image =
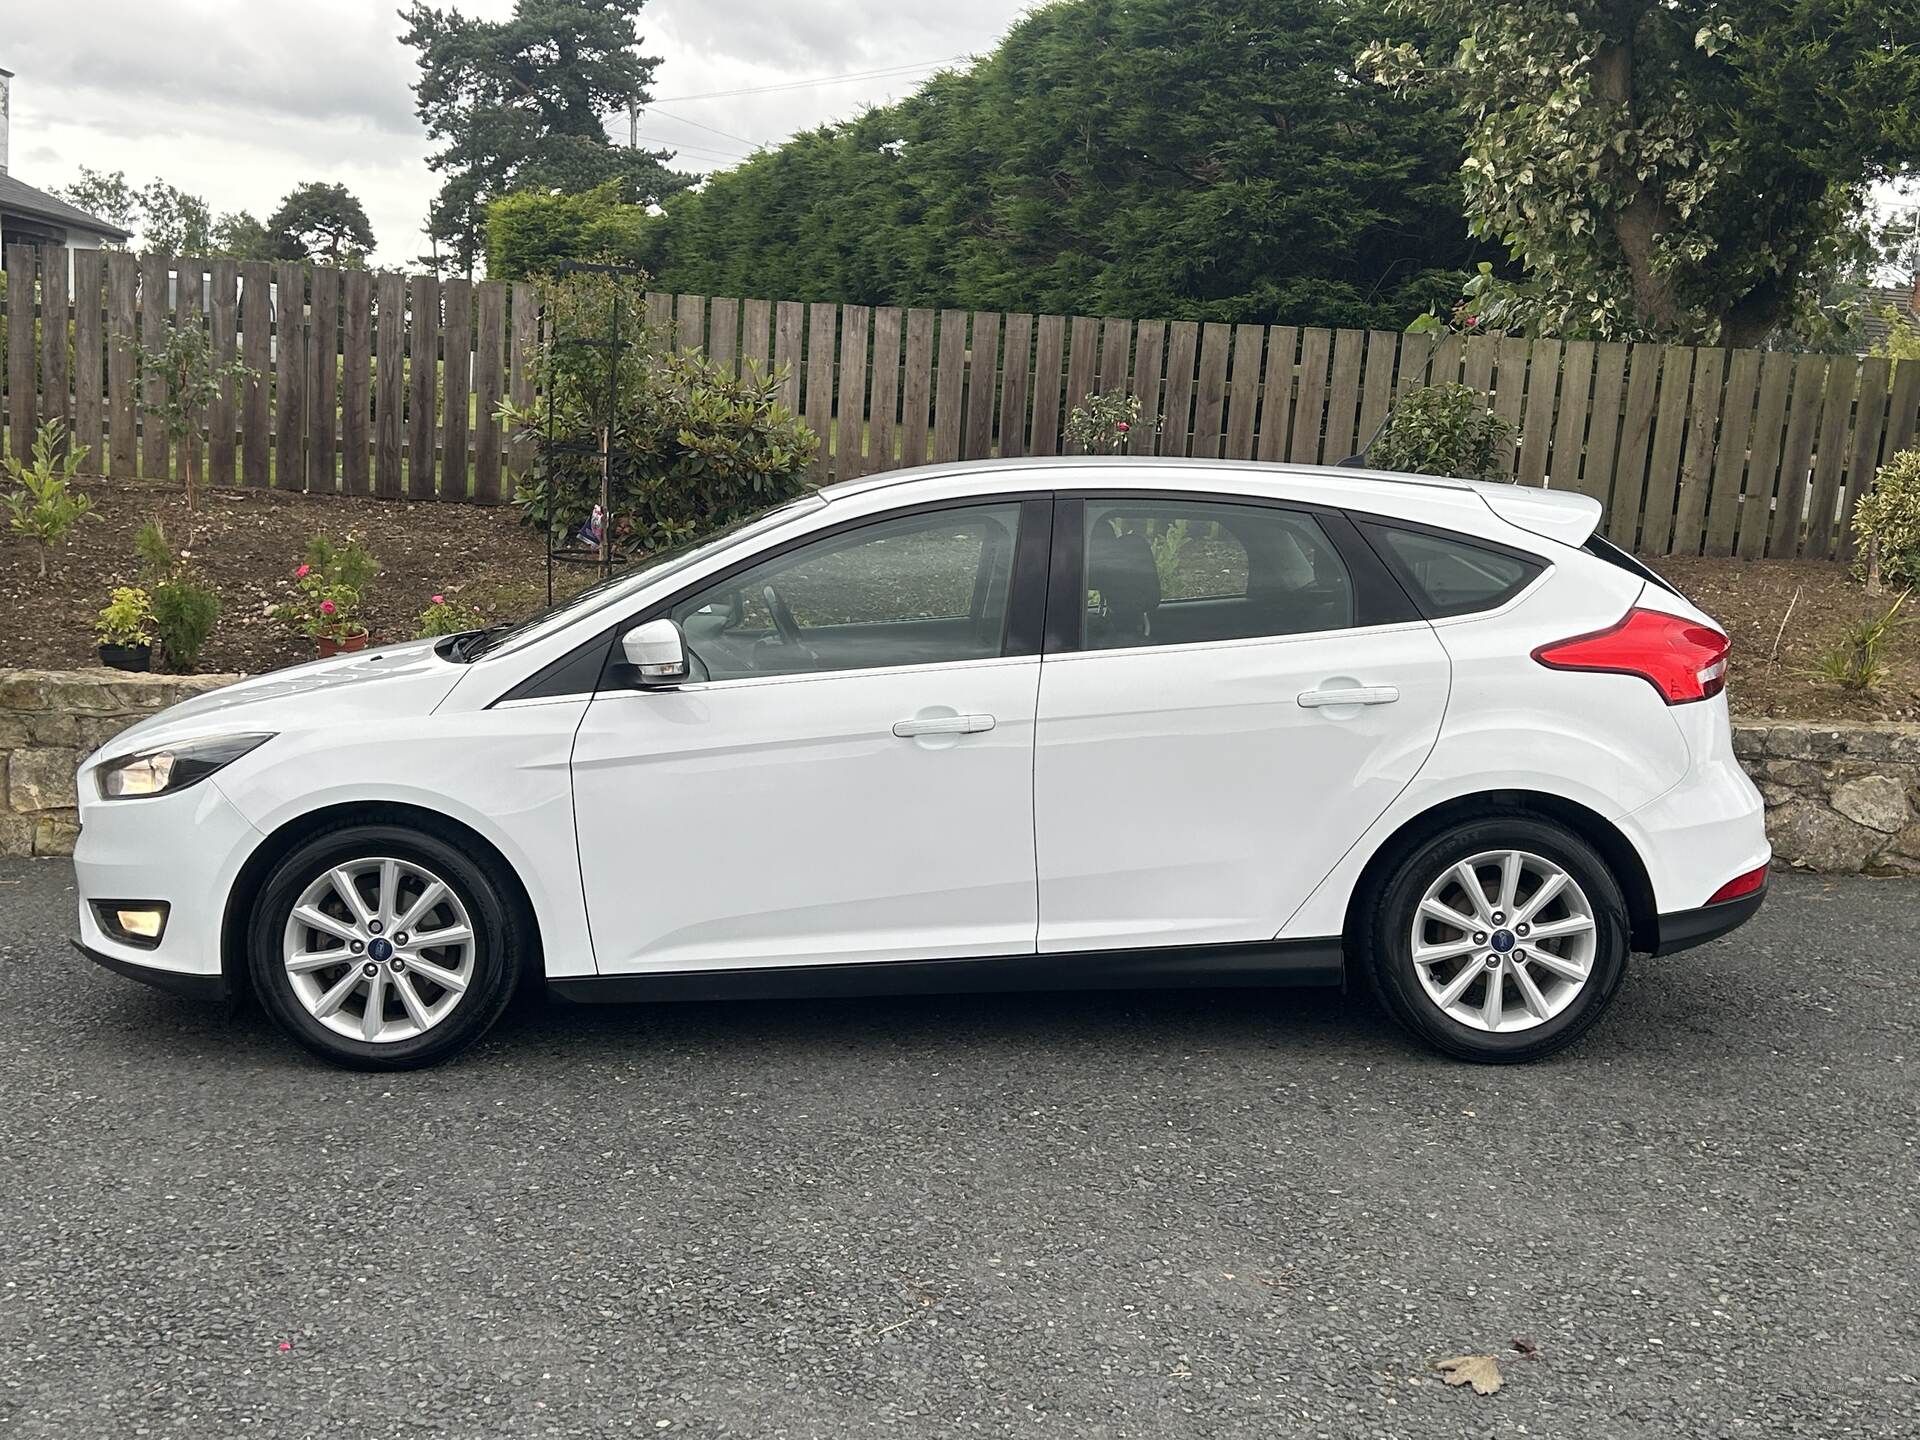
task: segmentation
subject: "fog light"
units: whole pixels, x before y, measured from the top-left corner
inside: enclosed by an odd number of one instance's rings
[[[103,931],[113,938],[136,947],[150,949],[157,947],[164,933],[170,910],[168,902],[148,901],[96,901],[93,905],[96,917]]]

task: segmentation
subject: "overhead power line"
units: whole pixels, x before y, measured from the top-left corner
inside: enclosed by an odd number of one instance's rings
[[[672,112],[668,112],[655,105],[640,107],[645,111],[662,116],[667,119],[758,148],[766,143],[690,119]]]
[[[908,65],[799,80],[688,95],[665,97],[656,103],[681,103],[766,93],[833,84],[863,79],[882,78],[924,71],[966,59],[966,55],[949,57]]]

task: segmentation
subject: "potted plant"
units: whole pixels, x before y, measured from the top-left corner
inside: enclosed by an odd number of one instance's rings
[[[355,538],[338,545],[318,535],[309,542],[305,560],[292,572],[297,596],[274,610],[275,615],[313,640],[321,657],[365,649],[370,637],[360,618],[363,589],[380,568],[378,562]]]
[[[153,638],[151,629],[152,613],[149,596],[144,589],[123,586],[114,588],[109,605],[99,611],[96,626],[99,658],[103,666],[129,672],[146,672],[150,670]]]

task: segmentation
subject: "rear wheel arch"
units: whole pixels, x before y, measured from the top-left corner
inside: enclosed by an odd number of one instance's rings
[[[1499,790],[1464,796],[1440,803],[1404,822],[1376,851],[1363,870],[1348,901],[1344,931],[1349,937],[1359,933],[1359,917],[1407,854],[1427,840],[1464,823],[1505,815],[1530,816],[1554,821],[1583,840],[1601,856],[1616,879],[1628,906],[1632,949],[1644,952],[1654,950],[1658,940],[1658,910],[1651,882],[1644,862],[1631,842],[1611,821],[1588,807],[1560,796],[1529,790]]]
[[[519,912],[524,934],[532,940],[531,954],[522,957],[522,984],[532,986],[541,976],[543,949],[538,915],[522,879],[498,847],[472,827],[425,807],[385,801],[344,803],[312,811],[285,822],[263,840],[245,860],[229,892],[223,914],[221,934],[222,967],[229,994],[237,1000],[249,986],[247,958],[248,936],[255,904],[275,867],[298,846],[326,831],[366,824],[401,825],[428,833],[461,847],[495,877],[503,893]]]

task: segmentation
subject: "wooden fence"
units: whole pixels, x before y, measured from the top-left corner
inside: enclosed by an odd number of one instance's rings
[[[1594,495],[1607,505],[1606,534],[1641,553],[1843,558],[1851,552],[1850,509],[1883,458],[1913,442],[1920,417],[1920,364],[1813,354],[1272,326],[1146,321],[649,295],[649,318],[659,342],[728,364],[781,368],[785,398],[822,438],[821,479],[842,479],[923,462],[1061,453],[1064,418],[1092,392],[1130,391],[1164,424],[1135,431],[1134,453],[1334,464],[1363,447],[1407,388],[1443,380],[1465,381],[1519,428],[1515,478]],[[37,418],[64,415],[110,477],[178,473],[163,429],[141,419],[134,395],[138,337],[179,310],[205,310],[220,355],[239,354],[257,373],[209,413],[206,472],[218,483],[491,503],[510,495],[515,443],[493,416],[502,394],[526,402],[540,313],[532,286],[206,261],[18,249],[9,251],[4,316],[7,444],[20,451]],[[48,344],[46,314],[68,316],[68,345]]]

